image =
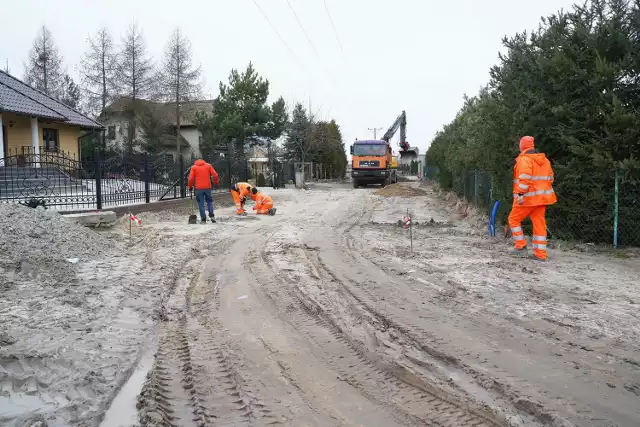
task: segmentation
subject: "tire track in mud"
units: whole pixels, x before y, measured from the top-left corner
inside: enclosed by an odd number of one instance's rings
[[[359,283],[357,287],[341,281],[319,257],[318,259],[321,264],[343,287],[345,291],[355,299],[373,316],[392,327],[398,330],[422,351],[447,365],[467,373],[475,378],[475,382],[488,391],[496,394],[512,405],[508,412],[517,411],[530,417],[529,422],[536,424],[560,426],[566,425],[564,420],[551,412],[523,397],[527,393],[518,393],[507,384],[497,382],[493,377],[488,377],[483,373],[469,367],[450,354],[465,353],[461,349],[454,346],[450,341],[434,335],[420,327],[416,322],[395,314],[385,306],[381,307],[377,301],[380,297],[384,297],[387,303],[401,307],[407,304],[408,299],[399,299],[394,292],[390,292],[386,288],[383,293],[377,289],[384,287],[376,282]],[[367,211],[363,208],[357,216],[340,230],[340,243],[344,249],[343,253],[357,263],[361,265],[365,263],[372,265],[379,269],[383,275],[389,275],[375,261],[364,256],[359,248],[355,246],[354,241],[359,238],[354,230],[361,227],[363,223],[370,222],[374,211]],[[530,383],[523,380],[518,380],[518,388],[524,386],[532,389],[539,395],[544,394]],[[510,373],[495,367],[496,371],[507,377],[514,378]]]
[[[277,415],[260,399],[258,394],[244,375],[237,352],[234,352],[226,337],[227,331],[217,317],[220,307],[220,282],[221,278],[218,273],[213,281],[197,282],[190,292],[190,310],[197,324],[192,331],[198,335],[195,344],[200,358],[197,362],[200,381],[208,382],[208,388],[207,394],[216,415],[216,426],[270,425],[278,425],[282,424]]]
[[[340,374],[339,378],[359,390],[363,395],[376,404],[387,409],[398,421],[411,426],[423,425],[464,427],[468,426],[481,427],[500,425],[489,416],[484,416],[467,408],[463,408],[431,391],[416,378],[411,380],[397,376],[376,364],[362,347],[356,343],[336,325],[324,311],[296,285],[296,281],[284,275],[290,287],[274,287],[267,292],[273,293],[268,296],[286,307],[284,319],[294,326],[303,336],[316,345],[317,349],[327,365]],[[259,254],[250,256],[250,267],[254,276],[262,278],[275,275],[280,276],[277,267],[273,266],[264,248]],[[323,268],[316,264],[315,269],[324,273]],[[269,272],[260,271],[259,263]],[[326,330],[330,333],[331,339],[327,340]]]
[[[160,340],[154,363],[141,392],[138,398],[139,421],[141,426],[186,427],[196,426],[201,427],[207,426],[212,416],[207,413],[201,399],[202,391],[194,378],[194,368],[192,360],[190,342],[188,334],[189,323],[186,294],[182,306],[173,307],[178,310],[177,319],[170,319],[163,326]],[[176,285],[174,291],[181,292],[183,287]],[[199,276],[194,273],[191,283],[197,280]]]
[[[237,355],[232,352],[226,340],[226,332],[216,317],[220,306],[219,291],[219,274],[214,283],[193,272],[203,270],[203,259],[191,262],[191,279],[186,283],[184,271],[166,302],[169,307],[162,330],[159,345],[153,366],[148,375],[138,400],[139,420],[141,426],[184,427],[275,425],[281,423],[259,398],[242,376]]]

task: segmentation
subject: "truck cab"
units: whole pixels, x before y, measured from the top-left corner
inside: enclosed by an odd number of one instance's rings
[[[354,188],[371,184],[380,184],[384,186],[388,184],[397,182],[397,160],[394,166],[394,158],[391,147],[385,140],[356,140],[350,148],[352,159],[352,167],[351,174]]]

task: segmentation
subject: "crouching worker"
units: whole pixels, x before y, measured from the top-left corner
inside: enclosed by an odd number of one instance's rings
[[[526,253],[526,242],[522,227],[522,222],[526,217],[530,217],[533,227],[532,245],[535,258],[542,261],[547,261],[547,236],[545,215],[547,206],[556,204],[557,198],[552,186],[554,179],[554,174],[550,162],[545,155],[535,150],[533,136],[523,136],[520,141],[520,154],[517,158],[514,168],[513,185],[513,205],[508,220],[514,242],[516,253]]]
[[[212,177],[216,187],[219,183],[219,178],[218,174],[211,164],[208,163],[201,159],[197,159],[191,168],[188,179],[188,187],[191,191],[195,186],[195,194],[199,209],[201,218],[201,222],[206,223],[205,208],[205,200],[208,208],[209,217],[212,223],[216,222],[215,220],[212,195],[211,191],[212,185],[211,183]]]
[[[238,182],[231,188],[231,192],[235,205],[237,209],[236,214],[239,215],[247,215],[244,207],[247,197],[249,197],[253,188],[249,183],[243,182]]]
[[[250,198],[257,204],[253,208],[257,214],[262,214],[275,215],[276,211],[272,198],[266,194],[254,187],[251,192]]]

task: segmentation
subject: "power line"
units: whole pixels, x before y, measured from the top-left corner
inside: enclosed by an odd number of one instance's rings
[[[276,34],[277,34],[281,41],[293,57],[297,60],[297,56],[295,54],[275,27],[262,9],[258,4],[256,0],[252,0],[255,5],[259,10],[265,19],[271,27]]]
[[[318,57],[320,57],[320,56],[318,52],[307,33],[305,29],[297,15],[289,0],[287,0],[288,7],[289,7],[293,14],[297,22],[305,36],[308,42]]]
[[[328,8],[327,1],[328,0],[324,0],[324,4],[326,12],[330,22],[333,29],[334,34],[341,50],[346,61],[348,59],[347,58],[345,53],[341,42],[336,28],[334,23],[331,17],[331,15]]]
[[[295,18],[309,44],[322,64],[323,69],[333,84],[335,85],[335,79],[331,73],[329,72],[320,55],[308,34],[305,29],[293,7],[290,2],[290,0],[287,0],[288,7],[289,7]]]

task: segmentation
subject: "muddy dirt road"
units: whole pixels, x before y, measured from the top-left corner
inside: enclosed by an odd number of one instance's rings
[[[543,426],[640,426],[639,288],[640,263],[637,258],[619,259],[606,255],[553,251],[551,263],[541,264],[507,255],[508,242],[485,238],[485,227],[457,217],[455,209],[429,188],[406,183],[401,197],[379,197],[372,188],[355,190],[341,185],[316,185],[309,191],[281,190],[273,194],[279,209],[275,217],[232,218],[233,208],[219,209],[219,224],[188,226],[184,214],[148,214],[131,247],[121,247],[120,263],[127,259],[131,284],[112,281],[109,292],[118,296],[119,305],[102,304],[112,317],[93,313],[102,326],[75,338],[85,352],[101,340],[116,340],[105,360],[57,351],[58,359],[48,353],[30,378],[39,385],[52,361],[71,360],[83,370],[70,381],[80,396],[52,392],[51,384],[20,394],[27,351],[11,359],[7,354],[21,342],[20,333],[12,332],[19,342],[1,348],[6,354],[0,372],[6,399],[31,396],[31,407],[8,420],[40,419],[50,425],[85,425],[206,426]],[[409,252],[407,231],[396,226],[408,208],[414,213],[414,252]],[[49,406],[39,405],[44,396],[56,397]],[[153,267],[147,271],[136,263],[147,262]],[[122,386],[136,364],[130,381]]]

